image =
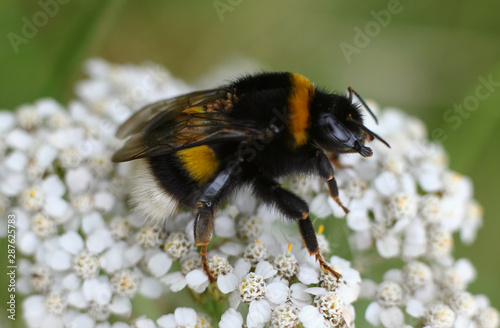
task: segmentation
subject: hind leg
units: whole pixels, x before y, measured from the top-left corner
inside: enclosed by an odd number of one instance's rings
[[[237,166],[232,166],[221,172],[206,186],[202,194],[199,198],[196,204],[194,228],[194,237],[196,246],[201,246],[200,255],[201,253],[203,269],[209,278],[210,283],[214,283],[216,279],[211,273],[208,266],[207,255],[207,249],[213,229],[215,208],[217,204],[219,204],[224,195],[228,192],[231,175],[235,172]]]

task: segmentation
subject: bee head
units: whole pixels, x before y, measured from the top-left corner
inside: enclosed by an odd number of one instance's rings
[[[316,94],[311,107],[311,111],[313,115],[313,128],[311,132],[313,137],[320,147],[329,152],[340,153],[347,153],[356,152],[360,154],[364,157],[370,157],[373,153],[370,147],[365,146],[365,142],[377,139],[384,143],[386,146],[390,147],[388,143],[379,136],[364,126],[359,104],[353,104],[352,99],[353,92],[357,96],[361,103],[368,111],[373,118],[377,121],[373,113],[359,95],[349,86],[349,97],[342,96],[320,92]]]

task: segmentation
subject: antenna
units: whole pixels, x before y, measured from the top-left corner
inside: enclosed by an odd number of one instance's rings
[[[378,121],[376,117],[369,107],[368,107],[366,103],[360,95],[350,86],[348,87],[349,95],[349,100],[352,105],[352,101],[353,97],[352,98],[353,92],[367,110],[373,118],[378,125]]]

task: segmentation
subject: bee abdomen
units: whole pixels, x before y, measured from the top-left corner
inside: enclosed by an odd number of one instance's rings
[[[160,184],[153,174],[146,159],[140,159],[133,162],[132,172],[130,178],[130,204],[139,215],[155,223],[163,223],[175,213],[178,207],[178,201],[171,196]]]

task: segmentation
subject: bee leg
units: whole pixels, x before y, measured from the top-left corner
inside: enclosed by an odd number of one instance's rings
[[[211,202],[207,202],[199,201],[197,205],[194,224],[194,230],[195,246],[201,246],[200,254],[204,272],[207,274],[210,283],[214,283],[216,280],[213,275],[212,275],[208,266],[207,255],[207,249],[211,236],[213,227],[214,217],[214,210],[213,206]]]
[[[318,150],[316,154],[316,167],[318,172],[320,176],[326,180],[327,185],[329,189],[330,195],[343,210],[344,210],[345,214],[349,214],[349,209],[343,205],[339,198],[338,193],[338,188],[337,183],[334,176],[334,170],[332,165],[330,161],[326,155],[323,151]]]
[[[306,219],[302,219],[298,221],[300,232],[304,243],[310,254],[315,256],[321,267],[325,270],[331,273],[337,280],[337,281],[341,278],[341,274],[336,271],[327,264],[324,260],[319,250],[318,244],[315,231],[309,216],[308,215]]]
[[[200,255],[201,253],[203,268],[209,279],[210,283],[214,283],[217,279],[212,275],[208,266],[207,255],[207,249],[212,233],[214,221],[214,213],[216,204],[218,204],[222,196],[227,190],[229,179],[232,173],[239,167],[235,161],[235,165],[231,165],[225,170],[220,172],[205,188],[201,196],[196,204],[195,220],[194,225],[194,237],[196,246],[201,246]]]
[[[254,181],[254,187],[255,193],[267,203],[274,204],[284,214],[291,219],[298,221],[299,228],[302,238],[304,244],[311,255],[316,257],[322,268],[328,271],[338,279],[342,276],[330,267],[324,260],[319,250],[316,234],[309,216],[309,208],[306,202],[296,195],[280,186],[280,184],[275,181],[265,178],[259,178]]]

